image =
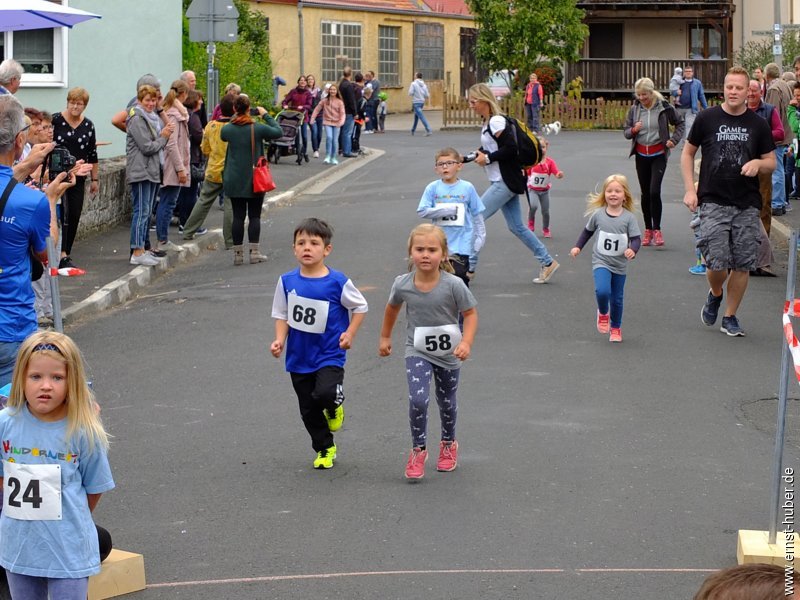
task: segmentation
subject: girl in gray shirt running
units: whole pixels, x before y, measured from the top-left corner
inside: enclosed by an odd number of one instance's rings
[[[436,225],[422,224],[412,230],[408,244],[409,257],[413,267],[410,273],[399,276],[395,279],[386,308],[379,341],[379,356],[388,356],[392,353],[391,335],[402,306],[406,304],[407,330],[405,348],[406,371],[409,389],[409,414],[413,446],[406,465],[405,478],[415,481],[424,477],[424,469],[428,454],[426,443],[427,419],[431,379],[435,379],[436,397],[440,413],[442,433],[437,471],[453,471],[457,465],[458,444],[455,438],[457,407],[456,395],[461,363],[469,357],[477,328],[476,300],[462,280],[452,274],[452,267],[448,260],[447,239],[443,230]],[[463,315],[463,332],[459,325],[459,315]]]
[[[597,330],[603,334],[610,334],[609,342],[622,342],[621,327],[623,308],[623,300],[627,263],[635,257],[641,246],[641,233],[634,212],[634,203],[626,176],[614,173],[605,179],[600,194],[590,194],[586,215],[590,215],[589,221],[570,252],[571,257],[575,258],[594,233],[598,232],[592,255],[593,272],[598,309],[597,314]]]

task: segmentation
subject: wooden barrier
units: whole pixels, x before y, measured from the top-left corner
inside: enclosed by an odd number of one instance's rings
[[[143,555],[114,549],[103,562],[101,572],[94,576],[90,577],[89,582],[88,600],[103,600],[145,589],[146,585]]]
[[[544,106],[541,111],[540,122],[542,124],[560,121],[564,129],[590,130],[595,129],[621,129],[632,101],[607,101],[602,98],[576,100],[557,95],[550,95],[545,98]],[[443,127],[471,126],[478,127],[481,123],[481,119],[469,106],[467,99],[452,93],[445,93],[443,105]],[[501,99],[499,103],[504,113],[524,121],[524,105],[522,96],[518,94]]]

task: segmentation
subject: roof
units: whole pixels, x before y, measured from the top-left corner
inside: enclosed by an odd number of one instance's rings
[[[372,12],[411,13],[424,13],[430,15],[458,15],[468,17],[472,16],[464,0],[303,0],[303,6],[326,7],[355,10],[363,10]],[[256,0],[256,3],[270,3],[296,5],[298,0]]]

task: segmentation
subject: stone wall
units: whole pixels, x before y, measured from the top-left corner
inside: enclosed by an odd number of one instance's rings
[[[83,239],[93,234],[130,221],[131,213],[131,204],[129,187],[125,182],[125,174],[126,160],[125,156],[100,160],[99,172],[100,188],[98,195],[93,198],[88,191],[90,187],[87,181],[84,205],[78,231],[78,239]]]

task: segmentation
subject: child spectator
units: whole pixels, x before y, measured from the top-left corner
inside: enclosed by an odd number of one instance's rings
[[[384,92],[380,92],[378,95],[380,102],[378,106],[377,113],[377,119],[378,133],[385,133],[385,122],[387,114],[387,103],[388,95]]]

